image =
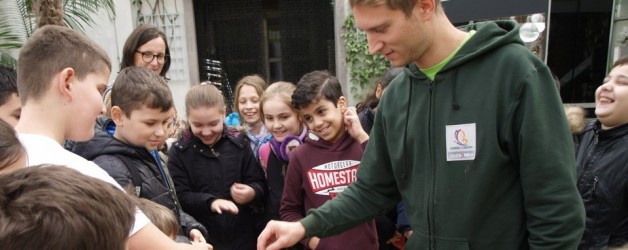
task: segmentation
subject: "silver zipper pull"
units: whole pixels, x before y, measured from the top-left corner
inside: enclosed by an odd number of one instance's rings
[[[596,185],[599,180],[597,176],[595,176],[594,179],[592,191],[594,191],[596,189]]]
[[[219,157],[221,155],[219,153],[214,150],[214,148],[211,148],[212,153],[215,157]]]

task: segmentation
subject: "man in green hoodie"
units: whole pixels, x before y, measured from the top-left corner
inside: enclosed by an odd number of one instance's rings
[[[405,66],[404,72],[391,83],[380,103],[368,146],[363,156],[357,176],[358,180],[337,197],[319,208],[311,210],[301,221],[292,223],[271,221],[258,239],[258,249],[276,249],[293,244],[304,237],[333,235],[353,227],[388,209],[402,199],[406,204],[410,223],[414,232],[406,244],[406,249],[575,249],[584,230],[584,211],[575,183],[574,151],[560,99],[548,68],[524,46],[519,37],[518,27],[512,22],[495,22],[477,23],[460,30],[453,26],[445,14],[439,0],[350,0],[357,26],[367,34],[370,52],[383,54],[395,66]]]

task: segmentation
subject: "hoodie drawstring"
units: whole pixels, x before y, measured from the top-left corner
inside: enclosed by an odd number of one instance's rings
[[[410,85],[406,115],[406,122],[405,126],[403,139],[404,163],[404,167],[403,172],[401,175],[402,180],[407,178],[407,176],[409,159],[408,158],[409,155],[407,151],[408,145],[407,147],[407,142],[408,126],[409,120],[410,108],[412,104],[412,90],[414,82],[414,78],[410,77]]]
[[[461,106],[456,103],[456,94],[455,94],[458,71],[457,68],[455,72],[453,75],[454,75],[453,79],[452,88],[452,110],[455,111],[459,110]]]

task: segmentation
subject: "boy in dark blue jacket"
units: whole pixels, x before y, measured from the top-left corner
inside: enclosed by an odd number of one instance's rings
[[[171,93],[163,78],[146,68],[134,67],[127,67],[120,72],[114,83],[111,98],[112,106],[111,111],[112,119],[116,126],[113,136],[104,131],[100,131],[86,144],[84,152],[80,152],[86,159],[91,160],[108,173],[123,187],[133,186],[134,195],[151,200],[172,210],[179,220],[181,227],[178,234],[189,238],[193,241],[205,241],[203,234],[207,234],[205,228],[192,217],[180,210],[176,196],[174,185],[167,177],[167,168],[162,165],[156,150],[166,139],[173,123],[174,116],[173,101]]]

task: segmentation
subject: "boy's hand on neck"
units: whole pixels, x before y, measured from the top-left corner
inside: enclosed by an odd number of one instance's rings
[[[363,129],[360,122],[355,108],[349,107],[344,110],[343,112],[345,127],[348,133],[356,140],[361,143],[363,143],[369,139],[369,135]]]

